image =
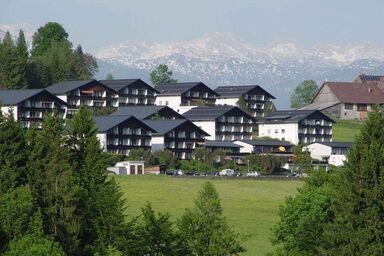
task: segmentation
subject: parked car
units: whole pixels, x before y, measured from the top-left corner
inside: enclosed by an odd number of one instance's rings
[[[260,173],[256,171],[252,172],[249,172],[245,175],[248,177],[259,177],[260,175]]]
[[[210,171],[206,173],[205,176],[219,176],[219,171]]]
[[[234,174],[231,176],[238,177],[242,176],[241,172],[237,171],[234,171]]]
[[[196,171],[192,170],[194,171],[189,171],[184,173],[185,175],[192,176],[199,176],[200,175],[198,171]]]
[[[288,173],[287,177],[290,178],[300,178],[300,174],[299,174],[295,172],[290,172],[292,173]]]
[[[182,170],[170,170],[172,171],[168,171],[167,170],[166,175],[183,175],[183,174]]]
[[[235,172],[234,170],[230,169],[223,169],[223,170],[219,172],[219,176],[233,176]]]

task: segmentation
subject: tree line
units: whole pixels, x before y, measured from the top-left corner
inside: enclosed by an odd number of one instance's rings
[[[98,67],[96,59],[90,54],[84,53],[80,45],[73,49],[73,45],[68,39],[68,34],[62,26],[55,22],[48,22],[37,30],[33,36],[32,46],[30,52],[23,32],[21,29],[16,41],[8,31],[0,43],[0,89],[43,88],[58,82],[68,80],[86,80],[91,78],[98,72]]]
[[[162,255],[236,255],[245,250],[241,245],[242,238],[229,227],[223,214],[218,194],[212,184],[206,183],[198,195],[193,209],[187,209],[180,219],[172,222],[168,213],[155,212],[149,203],[144,207],[140,215],[130,219],[126,216],[126,205],[121,191],[113,178],[107,176],[106,170],[110,156],[102,152],[96,134],[96,128],[89,110],[82,107],[66,125],[57,112],[46,116],[41,130],[23,129],[13,116],[12,109],[7,115],[0,115],[0,254],[9,255]]]
[[[383,126],[384,120],[384,112],[383,108],[376,107],[374,111],[370,112],[366,121],[348,154],[345,166],[328,172],[316,171],[311,171],[310,176],[295,197],[289,197],[279,211],[280,220],[273,229],[273,241],[275,245],[275,251],[271,255],[384,255],[384,214],[384,130]]]

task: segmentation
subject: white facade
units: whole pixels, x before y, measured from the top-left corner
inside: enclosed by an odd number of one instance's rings
[[[164,150],[164,135],[152,135],[151,144],[151,146],[152,152]]]
[[[96,135],[100,143],[100,148],[104,151],[102,152],[107,152],[107,137],[106,133],[97,133],[97,135]]]
[[[193,123],[204,131],[210,135],[208,136],[206,136],[205,139],[210,140],[216,140],[216,121],[214,120],[210,121],[192,121]]]
[[[155,105],[163,106],[167,106],[171,108],[177,112],[180,112],[181,98],[181,96],[176,96],[162,95],[158,95],[156,96]]]
[[[240,141],[236,140],[238,141],[233,141],[233,143],[234,143],[241,146],[240,151],[240,153],[253,153],[254,146],[250,144],[246,143],[242,141]]]
[[[337,166],[343,166],[346,159],[346,155],[344,154],[333,154],[332,151],[332,147],[327,145],[324,145],[320,143],[312,143],[307,146],[303,147],[303,150],[308,150],[310,153],[312,158],[320,161],[327,160],[328,163]]]
[[[229,98],[217,98],[216,101],[216,105],[224,105],[237,106],[237,101],[240,99],[237,97],[232,97],[234,98],[227,97]]]
[[[124,161],[122,162],[117,162],[115,166],[113,167],[108,167],[107,170],[116,174],[123,175],[143,175],[144,173],[144,161]]]
[[[2,106],[1,109],[3,115],[8,115],[9,111],[12,109],[14,117],[14,118],[17,122],[18,118],[18,107],[16,106]]]
[[[259,124],[259,137],[268,137],[285,141],[288,141],[295,145],[299,143],[298,128],[298,123],[284,123],[280,124]]]

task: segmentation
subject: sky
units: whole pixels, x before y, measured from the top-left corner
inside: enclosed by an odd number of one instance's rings
[[[260,47],[273,43],[284,41],[293,41],[305,47],[310,47],[319,43],[347,44],[357,42],[367,42],[377,46],[384,45],[384,34],[382,30],[382,12],[384,8],[384,0],[231,0],[138,0],[0,0],[0,24],[27,23],[39,27],[50,21],[60,22],[69,34],[74,45],[81,44],[86,51],[93,52],[106,46],[128,40],[167,42],[174,41],[191,40],[212,32],[230,32],[247,42]]]

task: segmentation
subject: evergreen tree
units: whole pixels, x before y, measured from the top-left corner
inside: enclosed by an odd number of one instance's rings
[[[383,234],[384,226],[384,126],[384,112],[382,108],[375,107],[374,111],[370,112],[366,121],[355,141],[347,157],[345,167],[340,170],[332,185],[335,192],[333,196],[334,200],[335,221],[327,227],[326,237],[331,245],[324,249],[326,255],[384,255],[384,238]]]
[[[17,64],[19,68],[20,75],[20,79],[17,83],[17,88],[27,88],[28,86],[27,73],[27,65],[29,56],[27,43],[26,42],[23,30],[20,30],[18,38],[16,44],[16,52],[18,60]]]
[[[237,107],[241,109],[243,111],[249,115],[251,115],[247,104],[243,97],[239,97],[238,101],[236,103]]]
[[[106,157],[101,151],[99,142],[96,136],[97,130],[89,110],[82,107],[68,123],[68,134],[67,143],[71,151],[71,166],[73,166],[75,171],[75,179],[79,188],[80,206],[77,213],[81,218],[81,245],[87,252],[97,252],[104,253],[108,246],[112,245],[121,250],[123,242],[117,242],[124,239],[125,235],[123,234],[126,227],[124,223],[124,202],[121,194],[115,182],[106,180]]]
[[[96,59],[91,55],[83,52],[82,47],[79,45],[74,51],[73,65],[72,66],[73,71],[72,71],[75,75],[76,79],[84,80],[91,79],[98,69],[98,67]]]
[[[312,160],[310,154],[308,150],[304,150],[304,152],[302,148],[300,145],[298,145],[294,147],[294,152],[293,150],[294,157],[292,162],[295,164],[296,171],[301,174],[302,173],[308,173],[313,170],[312,165]]]
[[[56,111],[55,114],[46,116],[43,124],[43,129],[37,135],[36,141],[33,142],[29,169],[34,175],[34,194],[38,204],[41,209],[44,221],[44,233],[52,235],[61,245],[67,254],[71,255],[75,253],[78,245],[79,219],[75,212],[78,199],[76,196],[77,192],[77,188],[74,183],[73,176],[73,169],[69,163],[69,150],[65,143],[64,122]]]
[[[239,239],[239,235],[234,232],[228,225],[225,218],[222,215],[222,210],[219,197],[217,192],[213,185],[208,181],[199,192],[197,200],[195,202],[195,208],[192,210],[187,209],[177,224],[179,229],[179,236],[187,252],[183,252],[189,255],[197,255],[201,256],[208,255],[236,255],[246,250],[241,245]]]
[[[155,70],[153,70],[150,74],[150,80],[153,85],[166,84],[170,84],[177,83],[177,80],[176,80],[172,78],[173,72],[173,71],[169,69],[169,67],[165,64],[159,64],[161,65],[157,66]]]
[[[14,115],[12,110],[5,116],[3,116],[0,110],[0,194],[3,193],[20,185],[25,184],[27,174],[25,166],[28,158],[28,153],[26,150],[26,144],[24,132],[20,124],[14,119]]]
[[[137,255],[177,255],[181,248],[178,248],[177,237],[172,227],[172,223],[170,220],[170,215],[161,213],[155,214],[155,212],[150,204],[146,204],[145,208],[142,208],[141,215],[138,222],[136,229],[137,237],[140,238],[139,242],[140,252],[141,253]]]
[[[1,78],[0,84],[1,88],[6,89],[14,89],[23,88],[27,86],[26,73],[25,74],[26,68],[26,64],[23,58],[18,56],[19,50],[14,44],[11,34],[7,32],[3,40],[0,53],[0,80]],[[23,38],[20,38],[20,45],[21,43]],[[23,36],[22,32],[20,36]]]
[[[108,73],[105,79],[108,80],[113,80],[114,78],[112,74],[110,73]]]

